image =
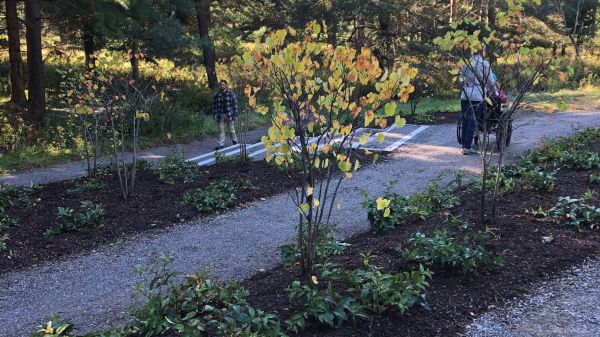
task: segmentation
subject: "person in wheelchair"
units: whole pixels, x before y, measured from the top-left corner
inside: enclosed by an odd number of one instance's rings
[[[476,130],[483,120],[487,103],[486,97],[491,97],[491,92],[495,92],[496,84],[496,77],[493,73],[489,62],[484,59],[485,53],[485,45],[481,45],[483,46],[470,58],[469,63],[464,65],[459,74],[459,78],[462,82],[461,101],[462,137],[461,143],[462,147],[462,154],[467,155],[478,153],[471,149]],[[497,109],[496,104],[492,104],[492,109]],[[501,110],[501,104],[497,105]]]

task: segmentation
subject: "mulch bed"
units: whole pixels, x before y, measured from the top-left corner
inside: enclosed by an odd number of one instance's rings
[[[350,324],[334,329],[312,326],[298,336],[454,336],[461,334],[474,317],[490,309],[500,306],[509,299],[518,298],[529,292],[532,284],[558,276],[564,270],[600,253],[600,231],[587,231],[580,232],[554,224],[537,220],[523,211],[527,208],[540,207],[548,209],[555,205],[559,196],[580,196],[588,190],[587,178],[590,173],[561,169],[557,175],[558,180],[555,189],[549,193],[521,191],[501,196],[498,212],[499,217],[495,225],[497,236],[490,246],[502,257],[504,266],[498,269],[467,277],[445,270],[433,269],[434,274],[427,293],[430,310],[414,306],[403,315],[394,311],[382,316],[375,316],[371,328],[365,321],[354,327]],[[360,253],[370,253],[376,255],[372,263],[384,268],[389,272],[399,272],[405,270],[400,256],[394,249],[397,243],[402,243],[416,231],[427,232],[444,226],[445,214],[438,214],[429,219],[408,224],[382,235],[367,233],[357,235],[346,241],[351,244],[342,257],[336,258],[336,262],[349,269],[359,267],[361,259]],[[256,275],[242,284],[250,291],[250,304],[286,319],[296,308],[296,304],[290,303],[285,289],[300,275],[297,269],[281,267]],[[451,212],[475,221],[478,217],[478,194],[471,192],[462,192],[461,205]],[[542,243],[543,236],[554,236],[552,243]],[[597,194],[589,203],[600,206],[600,199]]]
[[[251,201],[286,191],[292,187],[289,179],[285,179],[282,173],[262,160],[245,163],[227,162],[200,169],[203,174],[189,184],[168,184],[161,182],[151,171],[138,171],[136,182],[135,196],[125,203],[120,196],[118,181],[114,176],[104,176],[98,179],[107,184],[109,188],[81,194],[69,195],[66,190],[78,185],[82,179],[47,184],[33,194],[34,206],[11,210],[9,215],[18,219],[19,225],[6,230],[9,236],[8,245],[15,255],[11,260],[0,258],[0,274],[16,270],[68,255],[89,251],[97,247],[113,244],[139,232],[163,229],[173,224],[188,221],[201,215],[193,206],[181,203],[185,192],[205,187],[222,178],[245,178],[252,182],[254,188],[238,193],[235,206],[240,207]],[[56,222],[58,207],[68,207],[78,210],[82,200],[88,200],[96,204],[102,204],[106,212],[101,228],[72,232],[65,232],[51,238],[44,237],[43,231]]]

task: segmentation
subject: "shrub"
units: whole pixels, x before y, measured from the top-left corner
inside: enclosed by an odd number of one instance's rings
[[[77,212],[71,208],[63,207],[58,207],[58,212],[57,223],[51,227],[45,230],[44,235],[48,237],[54,236],[61,233],[69,231],[78,231],[87,228],[92,228],[100,226],[103,217],[106,212],[101,204],[94,204],[90,201],[81,201],[80,211]]]
[[[572,169],[581,170],[588,170],[596,168],[600,168],[600,157],[597,153],[589,151],[565,151],[561,157],[560,162],[562,165]]]
[[[466,236],[460,240],[445,230],[436,230],[429,236],[419,232],[413,235],[407,242],[408,248],[403,250],[400,246],[398,249],[407,261],[412,263],[431,264],[437,264],[444,267],[459,268],[464,275],[476,272],[480,269],[488,267],[492,268],[501,266],[502,262],[494,253],[487,248],[488,241],[492,238],[493,234],[492,230],[486,229],[486,231],[473,237]]]
[[[158,175],[160,180],[168,184],[174,184],[179,181],[185,183],[189,183],[199,176],[200,172],[196,163],[194,162],[186,161],[182,152],[176,151],[175,153],[160,160],[152,170]]]
[[[303,284],[299,281],[294,281],[288,289],[290,300],[297,300],[302,304],[302,309],[298,312],[292,315],[286,322],[289,330],[296,332],[305,329],[307,320],[314,320],[332,327],[337,327],[350,320],[355,321],[359,319],[369,319],[369,316],[364,313],[363,308],[352,296],[344,296],[340,293],[334,290],[330,282],[325,289],[319,289],[316,284],[310,285]],[[313,278],[313,282],[318,282],[317,278]]]
[[[369,263],[370,255],[363,255],[363,268],[357,269],[347,274],[346,279],[350,286],[349,291],[359,295],[360,303],[376,313],[380,314],[393,307],[402,313],[415,304],[420,302],[423,303],[424,297],[424,293],[428,285],[427,279],[431,277],[431,273],[424,270],[423,265],[417,270],[394,274],[389,274],[385,273],[378,267]]]
[[[591,174],[588,179],[588,183],[591,185],[600,185],[600,175],[596,174]]]
[[[89,179],[77,184],[77,185],[70,188],[66,190],[67,195],[68,194],[81,194],[85,193],[100,190],[105,189],[109,186],[105,183],[97,180],[91,179]]]
[[[0,214],[5,213],[9,208],[14,207],[24,207],[32,205],[31,194],[35,188],[31,187],[27,187],[13,186],[0,183]]]
[[[247,302],[248,291],[234,283],[223,286],[215,279],[208,276],[206,272],[202,271],[194,275],[186,276],[185,283],[176,286],[175,278],[177,274],[168,269],[171,260],[168,256],[162,255],[160,261],[148,270],[138,268],[137,272],[141,274],[150,271],[150,278],[136,287],[136,294],[147,301],[142,306],[134,305],[130,310],[133,315],[133,322],[130,328],[134,334],[149,336],[158,335],[171,331],[187,336],[244,335],[281,336],[279,319],[275,315],[269,314],[251,307]]]
[[[446,188],[441,188],[440,183],[440,178],[434,179],[424,192],[414,194],[410,197],[402,196],[398,194],[388,192],[382,197],[370,200],[367,194],[361,206],[366,209],[370,225],[373,231],[377,233],[385,232],[394,228],[399,224],[406,221],[411,218],[420,219],[424,219],[432,213],[438,211],[450,209],[458,205],[459,200],[453,191],[455,186],[459,185],[461,177],[457,177],[452,185]],[[388,190],[392,187],[395,182],[391,182],[388,187]]]
[[[74,329],[74,325],[71,323],[63,320],[57,316],[52,316],[48,322],[44,325],[39,326],[39,329],[35,333],[31,334],[31,337],[68,337],[72,333]]]
[[[591,229],[600,229],[600,207],[596,207],[588,204],[585,202],[591,197],[591,193],[587,193],[581,198],[576,199],[568,197],[560,197],[556,206],[550,209],[547,214],[557,220],[560,225],[574,227],[581,231],[583,227],[588,227]]]
[[[341,254],[349,244],[338,241],[333,237],[334,230],[334,226],[321,226],[318,232],[315,253],[315,260],[319,262],[325,262],[329,257],[334,256],[341,255]],[[295,243],[291,244],[283,245],[280,247],[283,259],[283,264],[286,266],[292,266],[300,260],[301,256],[301,252],[297,244],[298,240],[296,236]],[[306,240],[308,236],[304,232],[304,240]]]
[[[8,235],[6,234],[0,234],[0,255],[1,255],[8,259],[12,258],[13,254],[11,250],[9,249],[7,244],[6,242],[8,239]]]
[[[231,207],[236,199],[236,194],[238,193],[252,188],[252,183],[246,179],[241,179],[236,181],[229,179],[223,179],[204,189],[197,189],[194,193],[186,192],[183,197],[184,203],[193,205],[198,211],[206,213]]]

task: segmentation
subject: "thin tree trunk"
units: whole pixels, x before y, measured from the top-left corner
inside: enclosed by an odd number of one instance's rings
[[[451,24],[453,23],[454,11],[454,0],[449,0],[449,23]]]
[[[487,25],[489,25],[489,19],[488,15],[489,9],[489,0],[481,0],[480,17],[480,21],[484,22]]]
[[[17,0],[5,0],[8,42],[9,54],[10,73],[11,95],[11,102],[13,102],[25,106],[26,102],[23,68],[23,64],[21,56],[19,27],[17,9]]]
[[[487,0],[489,1],[488,14],[487,12],[488,19],[488,23],[491,27],[495,27],[496,23],[496,0]]]
[[[216,59],[214,45],[212,40],[209,35],[210,21],[210,4],[208,0],[195,0],[196,16],[198,27],[198,31],[202,49],[203,51],[203,60],[206,68],[208,80],[209,88],[216,89],[218,81],[216,71]]]
[[[40,125],[42,121],[45,110],[45,92],[44,73],[42,55],[41,30],[41,17],[40,4],[39,0],[27,0],[25,4],[26,38],[27,40],[27,58],[28,78],[29,100],[28,119],[35,124]]]
[[[139,81],[139,53],[138,46],[137,42],[132,42],[131,49],[130,61],[131,67],[131,77],[137,84]]]
[[[94,37],[88,30],[84,28],[83,33],[83,43],[85,58],[85,63],[88,70],[95,68],[95,59],[94,55],[95,49]]]

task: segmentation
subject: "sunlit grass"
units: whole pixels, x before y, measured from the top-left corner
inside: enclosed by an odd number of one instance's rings
[[[554,112],[562,110],[567,111],[582,111],[600,109],[600,88],[593,86],[588,86],[575,90],[565,89],[550,93],[546,92],[533,93],[525,98],[525,110],[532,110],[550,112]]]

